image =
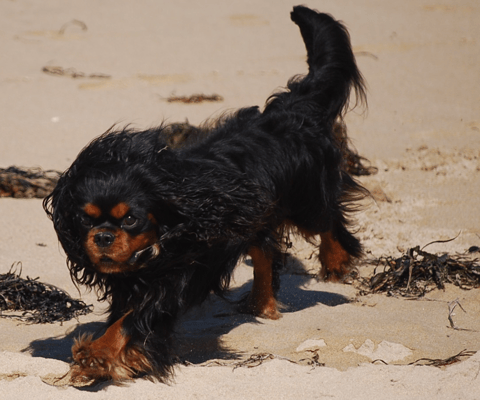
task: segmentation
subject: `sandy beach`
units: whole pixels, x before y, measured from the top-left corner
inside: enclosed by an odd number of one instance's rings
[[[306,272],[320,269],[311,257],[313,248],[298,239],[290,250],[289,264],[282,276],[279,299],[284,305],[283,318],[275,322],[237,314],[230,303],[215,297],[183,317],[178,329],[180,363],[170,385],[140,379],[122,386],[103,384],[86,389],[55,384],[68,370],[73,338],[101,327],[106,305],[72,283],[53,227],[42,209],[42,199],[0,198],[0,273],[7,273],[13,264],[26,276],[60,287],[95,308],[91,314],[63,323],[31,325],[0,317],[0,398],[5,399],[251,399],[324,399],[480,399],[480,305],[480,289],[462,290],[453,284],[431,292],[418,301],[378,294],[361,295],[357,286],[319,282]],[[0,131],[0,168],[14,166],[64,171],[88,142],[116,124],[146,129],[164,121],[196,124],[242,106],[262,105],[273,92],[283,87],[291,76],[307,72],[304,43],[289,14],[296,1],[275,0],[228,2],[218,0],[192,1],[119,1],[1,0],[0,5],[0,106],[3,122]],[[427,247],[430,253],[464,254],[472,246],[480,246],[480,71],[480,4],[474,0],[429,0],[383,1],[313,0],[303,4],[341,19],[350,31],[354,53],[368,86],[368,110],[356,109],[347,116],[349,135],[355,149],[379,171],[358,179],[372,194],[356,217],[358,235],[364,246],[367,259],[402,256],[409,248],[443,240]],[[250,289],[253,270],[248,260],[237,267],[230,297],[234,300]],[[474,355],[442,368],[414,363],[418,359],[447,359],[465,350]],[[197,103],[169,102],[169,98],[195,94],[218,95],[223,100]],[[360,275],[369,276],[375,266],[359,264]],[[449,315],[449,303],[461,304]]]

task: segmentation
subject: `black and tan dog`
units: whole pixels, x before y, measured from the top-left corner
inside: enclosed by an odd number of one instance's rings
[[[365,95],[363,81],[354,59],[347,30],[330,16],[300,6],[294,8],[291,18],[300,28],[307,50],[309,71],[306,76],[292,78],[286,90],[269,98],[263,112],[256,107],[242,109],[209,127],[209,133],[172,150],[165,144],[164,126],[144,131],[124,130],[107,132],[88,145],[61,178],[55,190],[45,201],[44,206],[53,223],[68,258],[68,265],[74,281],[97,289],[111,303],[107,330],[101,338],[81,337],[73,347],[72,381],[105,379],[122,380],[145,374],[164,381],[170,375],[175,360],[172,350],[172,334],[177,317],[191,306],[201,303],[212,292],[220,294],[227,288],[232,271],[241,257],[251,255],[254,267],[254,280],[251,292],[243,308],[257,316],[273,319],[279,318],[275,296],[279,285],[278,273],[285,236],[294,231],[308,240],[320,236],[319,259],[322,265],[321,275],[324,279],[338,280],[349,271],[352,259],[361,255],[361,244],[348,230],[348,215],[365,192],[343,168],[342,151],[333,130],[347,108],[352,88],[361,101]]]

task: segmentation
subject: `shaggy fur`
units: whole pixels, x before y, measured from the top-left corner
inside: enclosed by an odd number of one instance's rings
[[[127,129],[107,132],[88,145],[60,179],[57,186],[44,205],[68,257],[68,265],[74,282],[98,289],[101,297],[111,303],[106,333],[96,340],[86,336],[78,339],[73,348],[72,382],[83,382],[101,379],[122,380],[146,374],[164,381],[170,376],[175,359],[172,350],[172,334],[177,317],[191,306],[201,303],[212,292],[222,295],[228,286],[231,273],[241,257],[250,254],[254,265],[254,280],[251,293],[242,306],[242,310],[266,318],[279,318],[275,297],[279,284],[278,272],[282,258],[282,243],[289,232],[297,232],[308,240],[320,237],[321,277],[338,281],[350,270],[352,259],[361,255],[361,244],[348,230],[348,213],[355,209],[355,201],[363,196],[364,191],[349,175],[343,166],[341,145],[332,130],[346,110],[352,88],[361,102],[365,96],[363,80],[357,68],[346,28],[330,16],[299,6],[290,15],[300,29],[307,49],[309,70],[308,75],[291,79],[286,90],[270,97],[262,113],[257,107],[246,108],[220,119],[208,129],[208,135],[200,135],[173,149],[166,145],[168,126],[142,131]]]

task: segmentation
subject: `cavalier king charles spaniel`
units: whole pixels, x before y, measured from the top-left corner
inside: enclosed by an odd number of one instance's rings
[[[67,262],[73,281],[98,290],[100,298],[110,304],[106,331],[98,339],[88,334],[78,338],[72,348],[71,382],[120,381],[146,375],[164,382],[171,376],[176,359],[172,349],[175,323],[184,311],[204,301],[212,292],[221,295],[227,289],[232,272],[239,260],[248,255],[253,261],[254,276],[252,288],[240,309],[259,317],[277,320],[280,316],[276,300],[286,238],[293,232],[313,242],[319,237],[320,278],[339,281],[352,269],[352,261],[363,253],[361,245],[349,230],[349,216],[366,192],[347,172],[342,154],[342,144],[334,132],[348,107],[351,90],[355,92],[357,101],[365,101],[364,81],[357,67],[346,27],[328,15],[297,5],[290,17],[299,27],[307,50],[308,74],[291,78],[285,90],[270,96],[262,112],[258,107],[243,108],[210,124],[206,134],[192,135],[180,146],[168,146],[168,125],[142,131],[130,129],[110,130],[87,145],[61,177],[55,189],[44,201],[44,207],[53,224],[67,257]]]

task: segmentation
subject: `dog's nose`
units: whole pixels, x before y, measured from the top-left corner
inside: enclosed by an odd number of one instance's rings
[[[115,237],[112,233],[108,232],[100,232],[95,235],[94,240],[96,245],[100,247],[108,247],[114,242],[115,238]]]

